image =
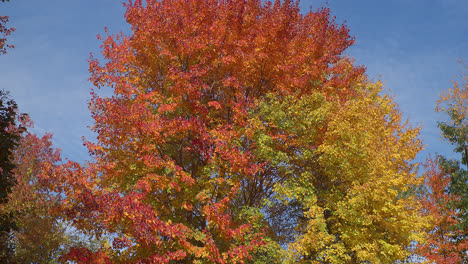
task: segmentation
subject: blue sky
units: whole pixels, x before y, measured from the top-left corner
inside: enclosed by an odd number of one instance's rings
[[[0,57],[0,89],[9,90],[23,112],[29,113],[35,123],[37,133],[53,132],[55,145],[61,148],[64,156],[73,160],[82,161],[88,157],[87,151],[82,145],[81,137],[93,138],[89,128],[92,123],[87,105],[91,85],[87,80],[89,76],[87,60],[90,52],[98,55],[100,42],[96,38],[96,34],[102,34],[106,25],[113,34],[121,31],[128,32],[129,28],[123,17],[125,11],[120,0],[85,0],[79,1],[57,0],[40,1],[12,0],[7,3],[0,3],[0,15],[10,15],[10,25],[18,29],[10,38],[10,43],[17,47]],[[434,112],[435,103],[441,91],[451,87],[451,81],[462,68],[456,59],[461,59],[468,64],[468,24],[466,18],[468,10],[468,0],[391,0],[383,1],[361,0],[329,0],[328,5],[339,23],[346,21],[357,43],[346,52],[367,68],[368,75],[374,80],[382,80],[399,105],[402,112],[412,125],[423,125],[421,137],[426,145],[425,150],[418,155],[418,160],[424,160],[427,155],[438,153],[453,157],[451,146],[441,140],[436,123],[442,116]],[[318,0],[301,1],[301,11],[306,12],[310,6],[314,9],[327,2]]]

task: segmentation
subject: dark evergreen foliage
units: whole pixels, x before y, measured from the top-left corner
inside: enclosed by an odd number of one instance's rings
[[[12,160],[12,155],[14,150],[18,145],[21,139],[21,135],[26,129],[26,128],[17,123],[26,117],[24,114],[18,114],[18,107],[15,101],[8,97],[8,92],[4,91],[0,91],[0,173],[0,203],[6,203],[7,199],[12,187],[15,183],[13,175],[13,170],[15,166]],[[13,213],[6,214],[0,214],[0,263],[11,263],[10,258],[11,258],[14,246],[10,242],[10,232],[16,228],[13,219]]]

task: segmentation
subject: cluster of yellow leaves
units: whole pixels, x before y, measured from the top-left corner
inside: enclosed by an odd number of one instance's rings
[[[421,184],[422,179],[417,177],[413,165],[408,164],[421,149],[421,144],[417,138],[419,130],[410,128],[405,124],[401,125],[401,116],[392,100],[386,96],[379,96],[380,84],[366,84],[366,89],[359,92],[357,99],[348,101],[331,119],[323,145],[318,150],[321,154],[320,161],[327,176],[335,183],[336,193],[327,197],[327,209],[336,212],[333,217],[334,227],[340,232],[340,239],[347,249],[353,252],[353,258],[359,262],[385,263],[404,258],[408,255],[406,248],[412,241],[421,241],[426,222],[420,219],[421,208],[415,196],[411,194],[412,188]]]
[[[286,147],[281,151],[274,152],[272,144],[263,148],[263,155],[272,155],[272,160],[279,160],[275,164],[288,168],[290,176],[285,182],[276,186],[277,193],[283,195],[285,202],[298,200],[302,203],[304,220],[296,222],[296,240],[289,245],[288,262],[293,263],[359,263],[365,261],[373,263],[389,263],[407,258],[411,253],[408,249],[412,242],[423,242],[429,219],[421,216],[422,207],[415,194],[416,188],[423,183],[423,179],[417,176],[415,165],[410,163],[422,147],[421,143],[418,139],[419,128],[411,128],[407,123],[403,123],[396,105],[388,95],[379,95],[382,90],[380,83],[371,83],[364,80],[356,85],[354,95],[347,101],[320,92],[307,96],[287,98],[281,102],[270,102],[270,107],[267,114],[273,119],[270,124],[276,124],[291,133],[289,140],[284,141]],[[295,146],[295,151],[288,153],[286,149]],[[300,163],[304,164],[300,170],[295,169]]]

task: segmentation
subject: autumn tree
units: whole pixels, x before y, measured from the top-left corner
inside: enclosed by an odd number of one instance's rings
[[[11,175],[14,184],[10,189],[6,201],[0,205],[0,215],[10,215],[9,220],[13,227],[8,233],[8,243],[12,249],[11,253],[8,257],[8,263],[34,263],[43,264],[59,263],[62,256],[73,246],[85,246],[93,249],[98,245],[98,241],[86,237],[86,235],[73,229],[66,220],[59,206],[63,193],[51,192],[50,187],[50,179],[43,176],[45,171],[58,167],[61,160],[60,151],[52,146],[52,134],[48,133],[41,137],[26,131],[20,135],[19,142],[11,154],[10,159],[14,166]],[[24,115],[20,123],[24,127],[32,128],[32,121]]]
[[[72,162],[58,168],[51,168],[42,176],[51,180],[51,188],[63,193],[62,209],[77,229],[110,241],[95,250],[75,246],[62,258],[77,262],[156,263],[254,263],[276,262],[307,263],[388,263],[408,257],[410,241],[422,241],[426,218],[420,215],[421,207],[412,190],[422,183],[410,162],[421,148],[416,129],[403,122],[397,107],[389,96],[382,94],[381,84],[368,81],[363,67],[354,65],[353,60],[341,54],[354,42],[346,26],[336,24],[327,7],[301,15],[297,2],[248,0],[242,1],[206,0],[128,1],[125,16],[132,29],[131,35],[111,34],[101,37],[103,59],[90,58],[91,82],[98,88],[112,88],[113,96],[103,96],[94,88],[90,102],[97,142],[85,142],[94,160],[82,165]]]
[[[442,132],[444,139],[454,146],[454,152],[461,154],[460,162],[466,166],[468,163],[468,157],[466,157],[468,149],[466,148],[468,140],[468,123],[467,119],[468,109],[468,76],[466,74],[462,76],[460,81],[454,81],[453,88],[447,90],[442,93],[438,102],[436,109],[437,112],[441,112],[447,115],[449,119],[445,121],[438,122],[438,125]],[[468,228],[468,176],[467,172],[458,165],[453,164],[456,169],[457,173],[453,174],[451,184],[451,188],[453,192],[461,196],[462,198],[458,207],[464,228]],[[466,65],[464,69],[468,69]]]
[[[40,137],[28,132],[22,136],[18,145],[12,154],[15,167],[12,174],[15,181],[15,185],[11,189],[7,202],[0,208],[1,212],[10,213],[14,214],[12,220],[17,228],[10,233],[11,240],[15,247],[12,258],[15,263],[56,263],[64,250],[71,244],[70,235],[65,232],[65,228],[57,214],[53,212],[54,206],[58,201],[59,195],[50,193],[47,188],[43,187],[48,185],[41,183],[42,178],[40,176],[45,166],[57,166],[56,163],[60,161],[60,152],[52,147],[51,134]]]
[[[0,206],[0,215],[7,219],[8,229],[2,233],[2,238],[9,252],[2,254],[2,263],[58,263],[60,257],[72,246],[85,244],[90,247],[94,245],[83,241],[79,234],[69,227],[58,207],[62,194],[50,191],[48,178],[43,176],[45,170],[56,167],[61,160],[59,150],[52,147],[51,134],[47,134],[41,137],[26,131],[26,128],[32,128],[32,122],[27,115],[18,115],[14,124],[7,130],[15,136],[15,143],[8,156],[10,172],[8,175],[9,179],[4,178],[3,184],[9,183],[7,193]],[[7,146],[7,142],[1,141],[6,144],[1,146]],[[1,168],[7,169],[7,165]]]
[[[6,203],[12,188],[16,182],[13,173],[15,166],[13,159],[13,152],[19,144],[21,138],[21,134],[27,129],[22,124],[22,120],[26,119],[26,115],[18,113],[18,107],[15,101],[8,97],[8,92],[1,90],[0,93],[0,146],[2,146],[0,150],[0,206]],[[14,245],[11,241],[10,236],[10,232],[17,228],[13,220],[15,212],[0,212],[0,262],[5,263],[10,263],[11,257],[13,255]]]
[[[281,185],[276,185],[275,194],[284,204],[299,208],[294,223],[286,222],[286,226],[293,224],[294,241],[289,244],[287,263],[391,263],[396,260],[406,259],[410,254],[408,246],[414,241],[424,241],[424,229],[427,225],[427,218],[420,216],[421,205],[413,192],[422,182],[409,162],[422,147],[417,137],[419,129],[410,128],[407,124],[401,124],[401,115],[390,97],[379,95],[382,85],[370,83],[362,77],[350,85],[354,92],[342,102],[342,96],[327,97],[327,91],[315,91],[308,96],[280,98],[268,97],[267,103],[262,103],[263,114],[255,117],[262,130],[275,129],[275,133],[269,135],[261,134],[258,145],[261,152],[275,162],[278,171],[288,175]]]
[[[22,133],[25,128],[16,123],[25,117],[17,112],[18,108],[16,102],[8,97],[8,91],[0,90],[0,172],[0,206],[7,202],[7,197],[11,190],[11,187],[15,184],[12,172],[15,166],[12,160],[12,155],[13,151],[18,144]],[[13,245],[10,241],[10,232],[16,227],[12,219],[12,213],[0,213],[0,262],[5,263],[9,263],[13,252]],[[11,48],[14,46],[6,44],[7,38],[15,30],[6,26],[9,16],[0,16],[0,55],[5,54],[7,48]]]
[[[452,174],[456,172],[456,165],[447,163],[450,162],[440,156],[436,160],[428,159],[425,165],[425,177],[427,190],[423,197],[423,201],[426,214],[432,218],[431,228],[433,229],[429,231],[429,237],[426,243],[419,246],[419,254],[425,257],[428,263],[462,263],[466,262],[466,252],[468,249],[468,242],[459,239],[467,235],[465,230],[459,228],[459,219],[456,205],[460,202],[461,197],[453,193],[450,189]]]
[[[438,263],[459,263],[468,261],[468,216],[468,172],[461,166],[467,164],[467,151],[466,147],[468,136],[467,116],[468,106],[468,80],[465,74],[460,81],[454,81],[453,88],[444,91],[441,95],[435,111],[444,113],[448,116],[448,120],[439,122],[438,125],[442,132],[444,139],[454,146],[454,152],[461,154],[460,160],[446,158],[442,156],[438,156],[436,163],[438,163],[437,168],[431,160],[431,165],[426,173],[430,176],[429,179],[435,183],[430,182],[429,186],[431,191],[426,195],[426,207],[428,211],[432,213],[435,223],[435,227],[430,234],[430,238],[427,245],[423,247],[422,254]]]

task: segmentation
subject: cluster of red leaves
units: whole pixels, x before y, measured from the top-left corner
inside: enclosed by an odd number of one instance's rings
[[[426,184],[429,189],[423,200],[424,207],[427,211],[426,213],[432,216],[433,222],[432,224],[433,230],[430,231],[427,243],[420,246],[419,251],[421,255],[425,257],[432,263],[440,263],[449,264],[462,263],[466,260],[465,256],[468,249],[468,241],[459,238],[466,236],[466,231],[462,230],[457,227],[458,222],[455,204],[459,201],[459,197],[450,193],[449,188],[451,177],[449,172],[443,170],[440,166],[438,160],[429,159],[425,164]]]
[[[68,263],[70,262],[80,264],[86,264],[90,263],[97,264],[110,264],[112,263],[109,257],[104,253],[100,251],[96,252],[94,252],[86,248],[71,248],[69,252],[65,255],[60,258],[60,260],[64,263]]]
[[[15,46],[8,44],[6,44],[7,38],[15,29],[13,28],[9,28],[5,26],[9,19],[9,17],[7,16],[0,16],[0,54],[5,54],[7,48],[12,48]]]

